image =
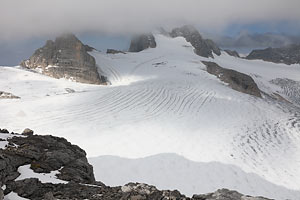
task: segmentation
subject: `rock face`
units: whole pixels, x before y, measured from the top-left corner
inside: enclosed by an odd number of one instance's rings
[[[145,34],[137,36],[136,36],[131,40],[130,49],[129,47],[129,52],[139,52],[144,50],[148,48],[155,48],[156,46],[156,42],[154,37],[150,32],[149,34]]]
[[[227,50],[229,49],[225,50],[224,50],[227,54],[231,56],[240,58],[240,56],[238,52],[233,50]]]
[[[266,61],[277,63],[283,63],[288,65],[295,64],[300,64],[300,44],[298,45],[294,45],[291,45],[279,48],[269,48],[261,50],[253,50],[246,58],[250,60],[259,59]]]
[[[55,41],[48,40],[44,46],[36,51],[28,60],[23,61],[20,65],[27,68],[36,70],[46,75],[56,78],[65,78],[84,83],[95,84],[106,84],[106,79],[103,75],[99,75],[94,57],[88,54],[93,48],[83,44],[81,42],[75,35],[71,34],[66,34],[56,38]]]
[[[7,139],[8,144],[6,148],[0,150],[0,180],[2,180],[2,184],[6,184],[13,180],[20,175],[16,169],[20,166],[30,164],[32,170],[37,173],[49,173],[56,170],[60,171],[58,177],[62,180],[84,183],[94,183],[95,179],[93,173],[93,168],[87,161],[85,152],[77,146],[73,145],[63,138],[56,137],[48,135],[44,136],[40,136],[31,134],[26,134],[29,132],[27,128],[23,135],[12,134],[16,136]]]
[[[10,134],[11,137],[3,137],[8,143],[5,148],[0,149],[0,200],[3,199],[3,196],[13,192],[24,198],[35,200],[45,199],[46,200],[71,199],[118,200],[161,200],[165,199],[182,200],[268,200],[261,197],[255,197],[245,196],[235,191],[224,189],[219,190],[213,193],[202,195],[195,195],[191,198],[185,196],[176,190],[172,191],[168,190],[159,190],[153,186],[141,183],[129,183],[121,187],[109,187],[100,182],[95,181],[92,166],[88,164],[85,152],[77,146],[73,145],[63,138],[60,138],[48,135],[45,136],[33,135],[30,129],[25,130],[23,135],[12,133],[8,133],[7,129],[0,129],[0,134]],[[49,173],[50,171],[57,170],[60,172],[56,178],[69,182],[63,183],[48,183],[42,182],[37,178],[27,178],[20,180],[15,180],[19,176],[18,167],[31,164],[31,169],[36,173]],[[5,184],[4,191],[1,189]],[[25,133],[30,132],[30,135]]]
[[[240,92],[252,95],[257,97],[261,97],[261,94],[259,89],[253,78],[245,74],[235,71],[236,70],[226,69],[221,67],[217,64],[213,62],[207,62],[203,61],[207,68],[207,72],[216,76],[221,80],[225,82],[226,83],[228,83],[231,88]]]
[[[211,40],[207,39],[203,39],[197,29],[192,26],[189,26],[187,25],[182,27],[173,29],[171,33],[170,34],[171,37],[177,37],[181,36],[185,38],[187,42],[190,42],[195,49],[195,53],[200,56],[207,57],[214,57],[213,54],[214,53],[217,55],[221,55],[221,52],[218,46]]]

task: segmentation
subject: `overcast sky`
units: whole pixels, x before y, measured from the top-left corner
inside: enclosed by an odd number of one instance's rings
[[[47,39],[52,39],[56,36],[64,32],[73,32],[85,43],[104,51],[108,48],[113,48],[125,50],[129,47],[130,35],[139,32],[151,31],[156,28],[161,27],[168,29],[178,26],[189,24],[196,26],[203,35],[212,39],[221,38],[220,35],[239,35],[239,31],[247,31],[250,33],[260,33],[269,32],[293,34],[300,35],[300,0],[0,0],[0,65],[17,65],[20,61],[29,57],[35,50],[43,45]]]
[[[140,31],[145,31],[150,30],[156,27],[171,27],[186,24],[192,24],[205,30],[221,31],[233,24],[242,24],[265,23],[274,24],[283,22],[300,25],[300,0],[0,0],[0,40],[14,40],[17,38],[23,38],[54,35],[65,31],[78,33],[83,32],[94,32],[124,34]]]

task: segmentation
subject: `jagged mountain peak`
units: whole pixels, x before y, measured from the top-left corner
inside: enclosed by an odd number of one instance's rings
[[[214,53],[217,55],[221,55],[221,52],[219,48],[213,41],[208,39],[204,39],[196,28],[190,25],[186,25],[179,28],[175,28],[170,32],[171,37],[179,37],[179,36],[183,37],[189,42],[190,42],[195,49],[195,53],[200,56],[205,57],[209,57],[213,58],[214,57],[213,54]]]
[[[101,74],[99,74],[97,65],[94,57],[87,53],[93,49],[93,48],[83,44],[74,34],[69,33],[58,36],[54,41],[48,40],[44,46],[35,51],[35,53],[27,60],[23,61],[20,65],[27,68],[35,70],[43,74],[56,78],[64,78],[79,82],[85,83],[96,84],[106,84],[106,78]]]

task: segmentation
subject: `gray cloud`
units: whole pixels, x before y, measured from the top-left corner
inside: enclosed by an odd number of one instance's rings
[[[5,40],[41,36],[51,36],[65,31],[78,33],[87,32],[116,33],[130,33],[150,30],[156,27],[170,27],[185,24],[192,24],[205,29],[220,30],[230,24],[235,23],[246,23],[286,21],[300,21],[300,0],[205,0],[0,0],[0,40]]]

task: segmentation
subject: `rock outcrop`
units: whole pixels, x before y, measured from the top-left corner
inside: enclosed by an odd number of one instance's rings
[[[129,52],[139,52],[149,48],[155,48],[156,46],[156,42],[154,37],[153,34],[149,33],[150,34],[144,34],[136,36],[132,38],[129,50]]]
[[[231,56],[240,58],[240,56],[238,52],[233,50],[227,50],[229,49],[225,50],[224,50],[227,54]]]
[[[106,53],[109,54],[119,54],[120,53],[125,54],[125,52],[119,50],[111,49],[107,49]]]
[[[173,29],[170,34],[171,37],[177,37],[181,36],[185,38],[187,42],[190,42],[191,44],[195,49],[195,53],[200,56],[205,57],[214,57],[213,54],[214,53],[217,55],[221,55],[221,52],[218,46],[211,40],[207,39],[203,39],[201,35],[198,31],[197,29],[192,26],[187,25],[182,27]]]
[[[294,45],[296,44],[292,45],[289,45],[284,47],[278,48],[268,48],[261,50],[253,50],[246,58],[250,60],[259,59],[270,62],[279,63],[283,63],[288,65],[295,64],[300,64],[300,44],[298,45]]]
[[[223,68],[221,67],[217,64],[213,62],[209,62],[201,61],[206,65],[207,68],[207,72],[216,76],[222,81],[229,84],[230,87],[235,90],[244,93],[252,95],[257,97],[261,97],[261,94],[259,89],[253,78],[247,75],[234,70]]]
[[[8,144],[6,148],[0,150],[0,180],[5,184],[15,179],[19,174],[17,170],[19,166],[30,164],[30,168],[37,173],[50,173],[51,171],[60,170],[59,179],[67,181],[71,181],[81,183],[87,183],[91,184],[95,182],[92,166],[87,161],[85,152],[77,146],[73,145],[63,138],[56,137],[49,135],[44,136],[34,135],[32,131],[26,129],[22,135],[16,134],[10,134],[13,136],[7,139]]]
[[[72,80],[79,82],[93,84],[106,84],[106,78],[98,73],[98,68],[96,64],[95,58],[87,53],[93,49],[93,48],[83,44],[75,35],[71,34],[66,34],[56,38],[55,41],[49,40],[46,43],[43,47],[35,51],[35,53],[27,60],[23,61],[20,65],[27,68],[35,70],[49,76],[56,78],[64,78]]]
[[[219,190],[213,193],[202,195],[195,195],[191,198],[187,197],[176,190],[172,191],[168,190],[158,190],[156,187],[142,183],[129,183],[121,187],[109,187],[100,182],[95,181],[92,167],[87,161],[85,152],[77,146],[73,145],[63,138],[56,137],[49,135],[44,136],[34,135],[32,130],[26,129],[23,134],[10,133],[5,129],[0,129],[0,136],[2,140],[9,143],[4,148],[0,149],[0,200],[3,200],[3,195],[7,195],[12,192],[21,197],[34,200],[46,199],[44,200],[73,199],[116,200],[164,200],[162,199],[190,200],[267,200],[267,198],[246,196],[235,191],[224,189]],[[54,170],[58,170],[60,174],[56,175],[58,179],[68,181],[64,183],[41,182],[40,178],[27,178],[15,180],[20,175],[18,167],[30,164],[32,170],[36,173],[48,173]]]

